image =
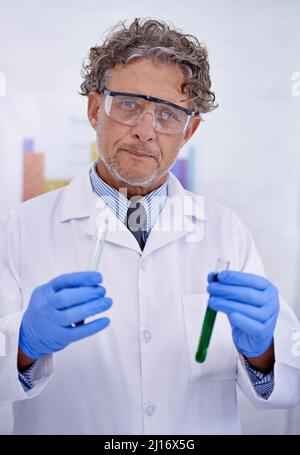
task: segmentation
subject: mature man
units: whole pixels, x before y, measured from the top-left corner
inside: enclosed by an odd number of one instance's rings
[[[88,95],[88,118],[96,132],[99,160],[74,179],[69,186],[24,203],[1,220],[0,249],[0,329],[6,340],[6,355],[0,358],[1,384],[0,401],[13,403],[15,433],[148,434],[240,433],[240,427],[237,409],[236,383],[254,404],[262,408],[291,407],[300,401],[300,362],[292,353],[292,334],[299,329],[299,323],[290,309],[279,297],[276,288],[265,278],[262,264],[249,232],[232,211],[186,191],[169,171],[176,159],[178,152],[200,126],[201,114],[214,109],[214,95],[210,89],[209,66],[205,47],[195,38],[158,21],[136,19],[128,28],[123,24],[111,33],[102,46],[91,48],[89,63],[83,69],[82,95]],[[205,363],[195,362],[195,355],[207,302],[212,309],[219,311]],[[109,227],[98,272],[86,270],[96,224],[105,213]],[[215,281],[213,273],[218,257],[230,261],[230,271],[220,273]]]

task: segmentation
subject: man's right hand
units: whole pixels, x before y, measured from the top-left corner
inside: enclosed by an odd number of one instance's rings
[[[107,327],[110,321],[106,316],[80,326],[72,326],[77,322],[106,310],[112,306],[112,299],[105,297],[106,289],[99,284],[102,280],[102,275],[96,271],[73,273],[59,276],[48,283],[38,287],[33,292],[27,309],[24,314],[20,330],[19,343],[19,355],[18,364],[22,366],[22,352],[27,358],[35,360],[46,354],[52,353],[63,349],[71,343],[96,333]]]

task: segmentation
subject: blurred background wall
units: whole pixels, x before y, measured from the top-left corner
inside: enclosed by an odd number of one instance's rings
[[[181,159],[194,164],[187,169],[184,177],[186,186],[210,198],[224,203],[234,208],[253,234],[265,265],[267,275],[279,288],[282,295],[300,316],[300,287],[298,278],[300,270],[299,227],[300,78],[300,0],[192,0],[181,2],[155,0],[151,2],[111,0],[25,0],[0,1],[0,215],[17,205],[31,191],[47,190],[64,184],[75,176],[79,169],[94,157],[94,135],[86,116],[86,100],[77,93],[81,82],[80,67],[91,46],[101,42],[105,32],[120,20],[144,17],[166,20],[187,33],[194,34],[208,46],[213,86],[219,107],[215,112],[208,114],[192,141],[182,152]],[[300,407],[287,411],[258,411],[241,395],[239,399],[243,431],[247,434],[300,434]],[[11,416],[9,407],[1,407],[0,412],[0,433],[9,433],[11,429]],[[36,181],[35,188],[24,188],[24,166],[34,173],[26,176],[27,182]]]

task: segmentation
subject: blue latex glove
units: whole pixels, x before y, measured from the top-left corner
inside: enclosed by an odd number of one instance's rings
[[[112,305],[112,300],[104,296],[106,292],[105,288],[97,284],[103,280],[99,272],[78,272],[59,276],[43,285],[36,288],[33,292],[27,309],[24,314],[20,330],[19,345],[24,354],[33,359],[37,359],[44,355],[61,350],[71,343],[96,333],[106,327],[111,321],[107,318],[101,318],[77,327],[71,325],[88,317],[106,310]]]
[[[242,272],[229,271],[225,271],[218,274],[218,282],[213,282],[214,273],[208,274],[208,280],[209,284],[207,290],[210,295],[208,305],[214,310],[226,313],[231,324],[233,340],[237,349],[246,357],[253,357],[261,355],[270,347],[273,342],[273,334],[279,310],[279,297],[278,292],[274,285],[264,278],[256,275]]]

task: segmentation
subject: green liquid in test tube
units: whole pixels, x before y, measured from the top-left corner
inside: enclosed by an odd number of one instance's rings
[[[211,337],[216,317],[217,312],[208,306],[207,307],[203,323],[202,328],[201,334],[197,351],[195,356],[195,360],[200,363],[204,362],[206,358]],[[218,259],[213,280],[218,282],[217,275],[223,271],[228,270],[230,266],[230,262],[222,259]]]
[[[92,247],[88,263],[87,269],[93,271],[99,271],[100,260],[102,255],[103,249],[104,244],[108,228],[108,218],[101,219],[97,219],[96,224],[96,232],[93,238]],[[76,327],[77,326],[84,324],[84,320],[75,323]]]

